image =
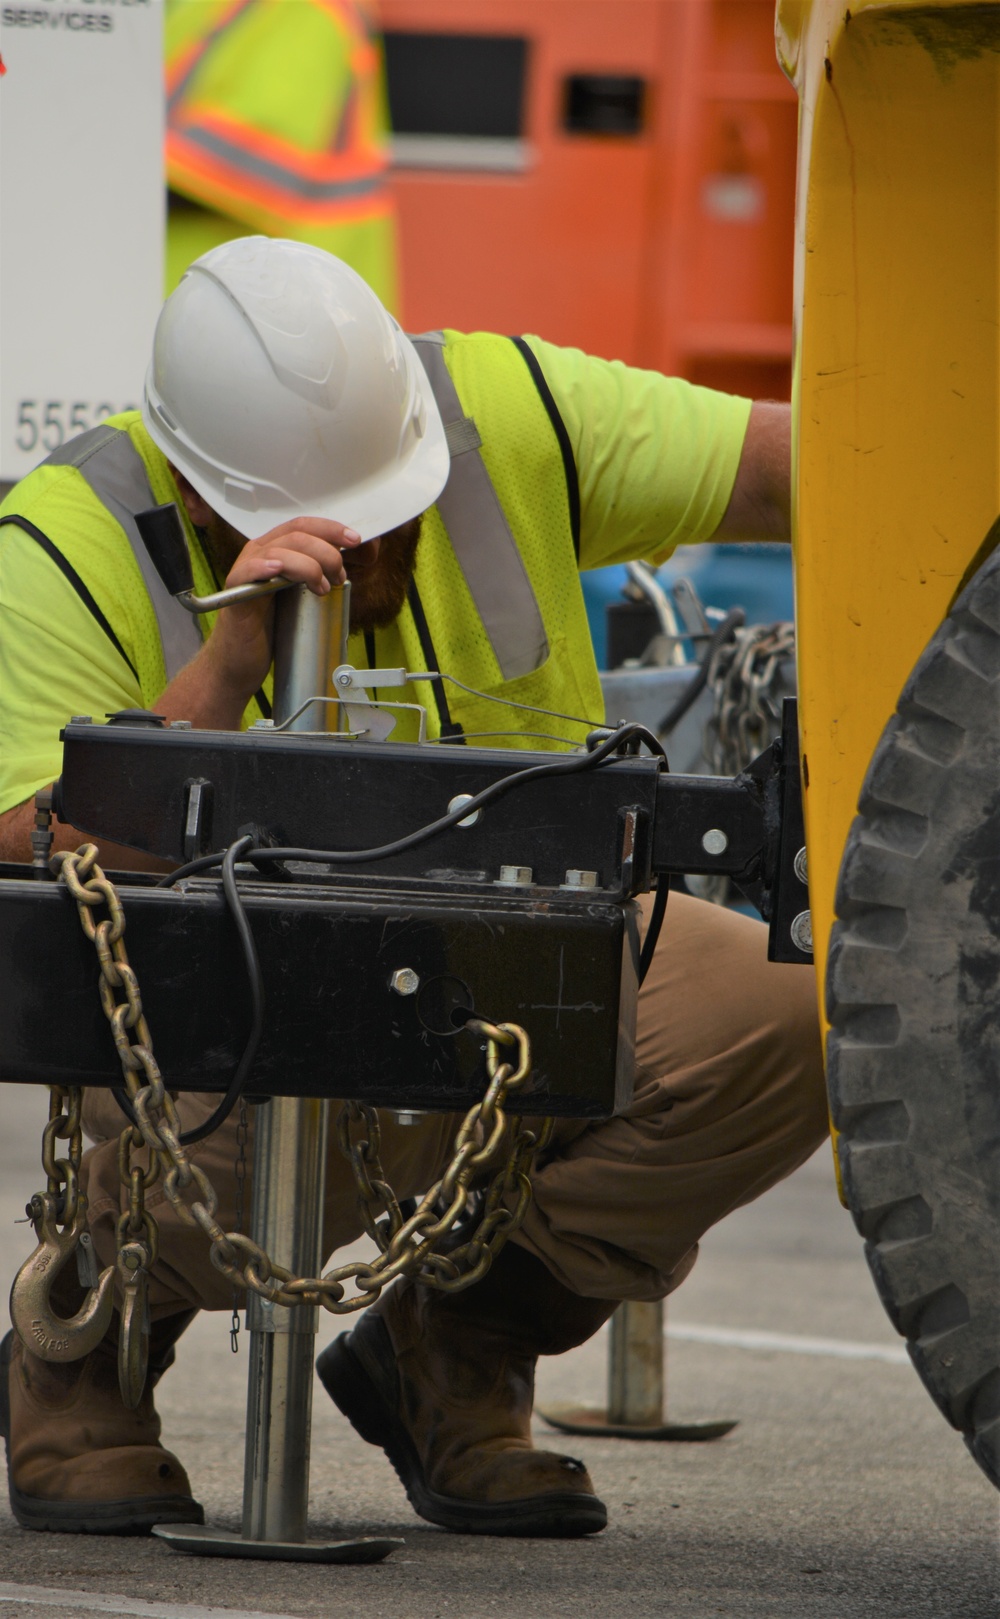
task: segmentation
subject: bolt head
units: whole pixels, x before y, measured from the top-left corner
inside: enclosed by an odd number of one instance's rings
[[[416,993],[420,984],[419,974],[411,968],[405,967],[394,970],[390,979],[390,988],[400,996],[410,996]]]
[[[455,795],[448,803],[447,812],[450,814],[458,810],[471,801],[473,795],[466,793]],[[479,821],[482,811],[478,808],[470,815],[460,820],[455,824],[460,827],[471,827]]]
[[[508,886],[530,886],[533,882],[533,869],[529,867],[516,865],[506,865],[501,865],[499,878],[496,880],[498,884]]]
[[[813,954],[813,940],[811,910],[804,910],[796,915],[790,926],[790,934],[793,944],[804,954]]]
[[[804,846],[796,852],[793,864],[795,875],[803,885],[808,885],[807,864],[807,851]]]
[[[702,836],[702,847],[708,855],[718,856],[724,853],[728,846],[729,840],[727,835],[721,828],[710,828]]]
[[[598,875],[597,871],[574,868],[566,870],[565,880],[561,887],[566,888],[596,888],[598,884]]]

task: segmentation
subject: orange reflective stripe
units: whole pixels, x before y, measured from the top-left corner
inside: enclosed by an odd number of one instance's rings
[[[340,181],[356,175],[380,173],[385,165],[385,156],[378,147],[359,150],[356,144],[344,150],[306,150],[283,137],[252,126],[224,110],[203,110],[192,124],[180,121],[177,133],[197,139],[202,132],[210,138],[205,150],[215,149],[237,161],[240,153],[246,153],[249,168],[257,167],[275,178],[284,174],[290,185],[319,186]]]
[[[281,220],[318,224],[346,223],[387,214],[391,208],[391,198],[381,168],[364,173],[355,172],[319,182],[305,180],[290,189],[286,172],[274,178],[242,149],[231,160],[208,143],[203,131],[194,137],[176,132],[168,134],[167,149],[169,173],[183,178],[191,192],[205,204],[230,213],[237,200],[253,215],[264,213]]]

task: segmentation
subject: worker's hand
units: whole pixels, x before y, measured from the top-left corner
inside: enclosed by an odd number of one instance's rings
[[[362,544],[359,533],[329,519],[303,517],[287,521],[243,547],[225,580],[226,588],[281,576],[307,587],[320,597],[347,580],[342,554]],[[260,687],[271,665],[275,595],[269,595],[220,609],[206,648],[216,677],[247,703]]]

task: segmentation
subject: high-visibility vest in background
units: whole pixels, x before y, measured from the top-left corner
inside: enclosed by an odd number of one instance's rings
[[[167,107],[166,168],[170,191],[199,207],[172,206],[168,228],[167,291],[172,290],[190,261],[214,245],[250,231],[307,241],[339,256],[357,270],[391,309],[397,302],[394,214],[388,184],[388,117],[380,48],[368,0],[167,0],[165,48]]]

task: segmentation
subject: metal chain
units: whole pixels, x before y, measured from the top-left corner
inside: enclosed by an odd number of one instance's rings
[[[41,1160],[47,1179],[47,1194],[56,1200],[57,1220],[64,1227],[71,1227],[77,1214],[79,1195],[79,1169],[82,1153],[82,1126],[81,1122],[82,1092],[80,1088],[51,1085],[50,1090],[49,1119],[43,1130]],[[66,1156],[58,1156],[58,1145],[61,1140],[67,1143]]]
[[[50,864],[76,901],[83,931],[95,946],[100,963],[99,989],[142,1138],[164,1173],[164,1192],[183,1224],[200,1227],[209,1241],[211,1262],[234,1283],[282,1306],[319,1305],[339,1315],[365,1308],[396,1277],[407,1274],[444,1291],[458,1291],[482,1277],[502,1245],[523,1220],[531,1195],[529,1172],[536,1151],[549,1141],[553,1121],[545,1119],[538,1133],[505,1116],[504,1101],[524,1085],[531,1068],[530,1042],[522,1027],[472,1020],[467,1027],[483,1036],[489,1084],[483,1099],[470,1109],[457,1132],[453,1155],[444,1173],[406,1221],[383,1174],[379,1156],[379,1122],[375,1110],[358,1103],[344,1103],[338,1123],[339,1144],[354,1168],[361,1221],[380,1249],[377,1259],[335,1267],[317,1278],[299,1278],[275,1262],[245,1233],[224,1231],[217,1221],[218,1196],[203,1169],[189,1158],[180,1141],[181,1125],[173,1098],[166,1089],[155,1058],[138,985],[123,943],[125,919],[118,894],[97,863],[97,846],[88,843],[74,853],[60,851]],[[490,1174],[480,1223],[473,1235],[451,1253],[441,1251],[466,1208],[471,1192]],[[501,1060],[501,1048],[515,1048],[516,1061]],[[352,1279],[360,1292],[347,1298],[344,1283]],[[361,1124],[366,1134],[355,1139],[351,1127]],[[109,914],[97,922],[94,914],[103,905]]]
[[[781,717],[779,687],[782,665],[795,655],[794,625],[788,621],[765,626],[740,627],[713,652],[706,682],[713,695],[713,709],[704,729],[703,752],[711,774],[732,777],[744,769],[780,733]],[[731,889],[728,876],[689,877],[688,882],[702,897],[724,905]]]
[[[249,1136],[249,1125],[248,1108],[245,1098],[240,1098],[237,1127],[237,1150],[235,1168],[235,1230],[242,1233],[244,1221],[245,1189],[247,1163],[246,1149]],[[239,1354],[240,1317],[240,1288],[234,1285],[230,1333],[230,1346],[233,1354]]]

